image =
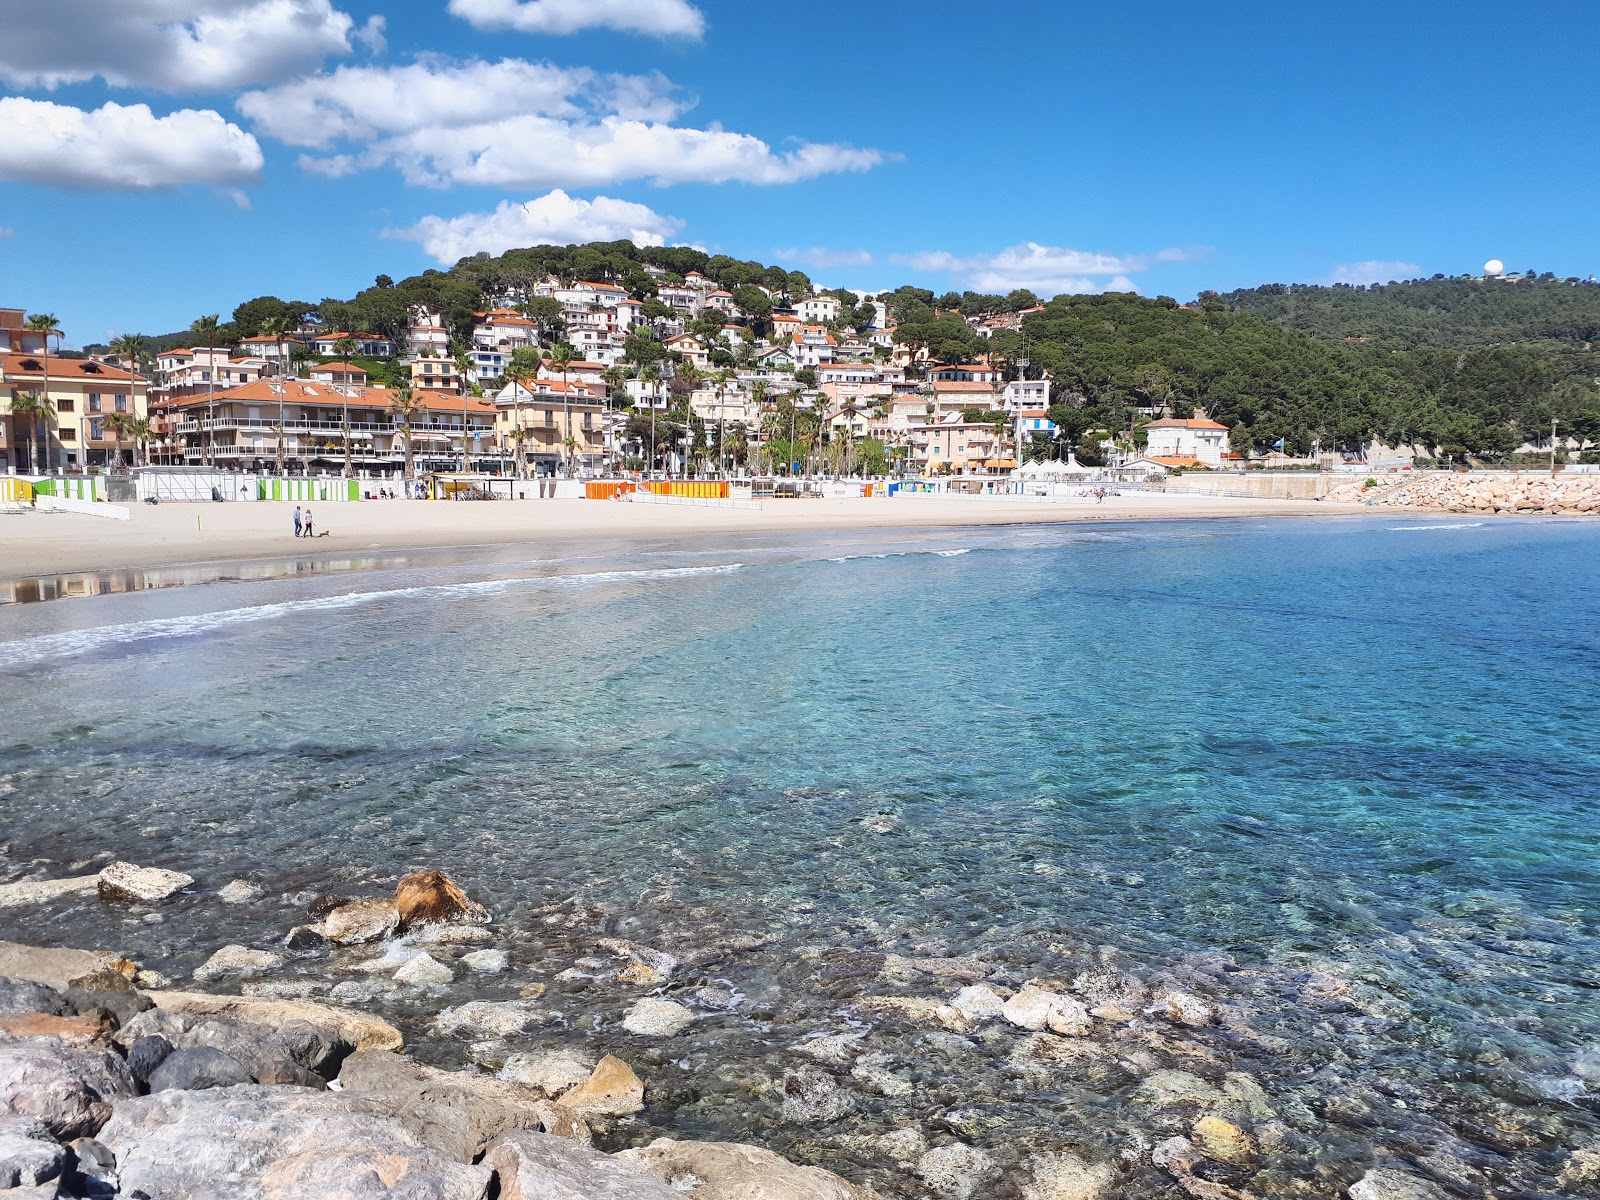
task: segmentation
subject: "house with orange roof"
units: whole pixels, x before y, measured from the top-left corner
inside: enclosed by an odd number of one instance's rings
[[[606,406],[589,384],[569,381],[538,379],[509,382],[495,397],[497,441],[514,457],[520,454],[528,473],[552,474],[564,466],[586,471],[599,469],[604,455]]]
[[[26,328],[26,309],[0,308],[0,352],[31,353],[43,353],[46,348],[46,333]]]
[[[790,351],[796,363],[803,368],[813,368],[833,362],[835,357],[836,340],[826,327],[820,325],[802,324],[790,336]]]
[[[353,364],[341,362],[315,364],[308,371],[309,378],[314,382],[333,384],[366,384],[369,374],[362,368]]]
[[[686,333],[667,338],[662,344],[668,351],[682,355],[686,361],[699,370],[708,370],[710,363],[709,352],[697,336]]]
[[[126,465],[133,461],[134,446],[109,434],[103,421],[108,414],[124,414],[140,420],[148,416],[147,381],[135,373],[92,359],[69,359],[54,355],[0,352],[0,467],[42,474],[49,470],[82,471],[90,467],[108,468],[119,462]],[[43,418],[20,418],[12,415],[15,399],[34,392],[47,399],[49,411]],[[30,425],[38,461],[28,461]]]
[[[1228,448],[1228,427],[1202,415],[1187,419],[1167,418],[1150,422],[1144,426],[1147,436],[1146,457],[1166,465],[1198,465],[1213,468],[1221,467]],[[1164,463],[1168,459],[1194,459],[1194,464]]]

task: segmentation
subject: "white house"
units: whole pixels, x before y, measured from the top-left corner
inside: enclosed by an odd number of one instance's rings
[[[841,307],[838,299],[831,296],[817,296],[795,302],[794,308],[797,315],[805,324],[826,324],[837,320]]]
[[[1001,407],[1009,413],[1036,412],[1048,409],[1050,401],[1050,382],[1046,380],[1023,380],[1019,379],[1006,383],[1001,394]]]
[[[1151,422],[1144,427],[1147,433],[1146,456],[1151,459],[1195,459],[1201,465],[1215,468],[1220,467],[1228,446],[1228,427],[1204,417],[1187,419],[1168,418]]]
[[[388,357],[394,354],[394,345],[389,339],[367,332],[332,331],[312,339],[312,349],[318,356],[332,356],[341,353],[339,343],[348,340],[355,344],[355,353],[367,357]]]

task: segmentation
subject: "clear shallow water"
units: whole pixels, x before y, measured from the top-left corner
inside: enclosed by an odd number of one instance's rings
[[[1066,1148],[1123,1163],[1122,1195],[1166,1194],[1136,1144],[1184,1130],[1192,1116],[1141,1102],[1140,1081],[1155,1069],[1249,1073],[1268,1093],[1260,1159],[1215,1177],[1264,1194],[1336,1195],[1374,1161],[1428,1174],[1462,1194],[1555,1195],[1566,1152],[1597,1136],[1600,719],[1600,527],[1559,522],[1186,523],[750,538],[570,552],[418,555],[364,572],[214,584],[0,609],[0,812],[7,876],[60,873],[101,853],[187,870],[202,882],[157,924],[94,904],[0,912],[0,937],[116,946],[179,978],[226,941],[270,945],[302,917],[284,893],[374,894],[418,866],[441,866],[489,906],[519,968],[503,979],[382,1002],[430,1058],[462,1062],[470,1048],[425,1036],[439,1007],[544,981],[554,1021],[530,1045],[580,1041],[644,1064],[660,1092],[643,1125],[762,1141],[897,1192],[913,1182],[850,1138],[905,1124],[989,1146],[1006,1167],[1032,1148]],[[1207,995],[1230,1012],[1219,1028],[1178,1032],[1159,1020],[1096,1038],[1100,1057],[1040,1069],[1019,1061],[1020,1034],[992,1028],[957,1041],[887,1021],[868,1040],[913,1090],[896,1096],[857,1081],[858,1113],[825,1126],[784,1122],[766,1085],[800,1065],[789,1044],[863,1020],[850,1002],[874,993],[947,997],[960,983],[885,969],[882,955],[983,957],[1014,985],[1033,975],[1066,979],[1100,961]],[[630,996],[616,985],[555,977],[608,931],[696,958],[668,991],[707,1015],[662,1050],[615,1028]],[[285,974],[331,981],[364,951],[295,960]],[[208,893],[236,876],[268,889],[261,904],[229,910]],[[731,1014],[697,1004],[694,987],[722,980],[745,998]]]

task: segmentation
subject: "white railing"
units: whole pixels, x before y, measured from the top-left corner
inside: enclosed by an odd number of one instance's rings
[[[651,505],[684,506],[761,511],[763,505],[756,500],[690,497],[685,496],[663,495],[642,491],[623,494],[629,502]]]

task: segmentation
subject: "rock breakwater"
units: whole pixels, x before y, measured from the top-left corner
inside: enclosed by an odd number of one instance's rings
[[[1591,475],[1420,472],[1394,476],[1375,477],[1371,487],[1364,480],[1335,487],[1324,499],[1333,503],[1361,503],[1462,513],[1506,513],[1571,516],[1600,514],[1600,476]]]

